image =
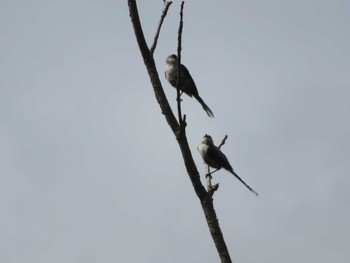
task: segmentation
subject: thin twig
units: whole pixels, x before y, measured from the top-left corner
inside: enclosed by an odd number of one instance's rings
[[[207,182],[207,187],[208,193],[209,191],[212,187],[212,185],[211,181],[212,177],[210,173],[210,169],[209,165],[205,164],[205,168],[206,172],[205,175]]]
[[[207,190],[212,196],[217,189],[218,189],[219,185],[219,184],[212,185],[212,181],[211,183],[212,177],[210,172],[210,168],[207,164],[206,167],[206,174],[207,186]],[[229,136],[225,135],[218,147],[220,149],[225,143],[228,137]]]
[[[182,1],[181,5],[180,16],[180,20],[178,32],[178,46],[177,51],[178,63],[177,67],[178,69],[178,76],[176,85],[177,93],[177,100],[178,116],[180,127],[180,131],[182,134],[184,127],[185,129],[185,124],[182,117],[181,108],[181,92],[179,88],[179,84],[181,80],[181,48],[182,39],[183,19],[183,13],[184,1]]]
[[[223,146],[225,144],[226,140],[228,137],[226,134],[225,136],[222,140],[218,147],[220,150],[221,146]]]
[[[219,184],[220,183],[218,183],[214,185],[212,185],[211,179],[212,181],[212,176],[210,172],[210,168],[209,165],[205,164],[206,174],[205,176],[207,181],[207,190],[210,195],[213,196],[214,193],[217,189],[218,191]]]
[[[172,1],[168,2],[164,1],[164,3],[165,5],[160,19],[154,40],[150,50],[151,53],[153,54],[155,50],[159,36],[162,24],[163,24],[164,19],[167,14],[169,8],[172,3]]]

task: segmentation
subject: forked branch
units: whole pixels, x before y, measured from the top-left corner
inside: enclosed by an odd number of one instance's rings
[[[193,159],[187,139],[185,129],[185,127],[181,127],[181,118],[177,121],[173,113],[163,90],[153,56],[159,34],[162,21],[167,13],[163,11],[163,18],[161,21],[157,31],[156,37],[151,49],[148,48],[141,25],[136,3],[136,0],[128,0],[129,9],[131,21],[133,25],[135,36],[151,81],[152,86],[158,103],[165,118],[176,138],[179,145],[186,169],[196,194],[200,200],[210,232],[222,262],[228,263],[232,262],[222,234],[214,208],[213,203],[212,195],[206,191],[200,180],[199,173]]]
[[[156,33],[153,43],[150,49],[150,52],[153,54],[155,50],[158,40],[162,24],[163,24],[164,19],[167,14],[169,8],[172,3],[171,1],[169,2],[164,1],[164,3],[165,5],[160,19]]]

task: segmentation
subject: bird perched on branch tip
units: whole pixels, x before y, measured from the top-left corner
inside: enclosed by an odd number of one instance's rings
[[[183,92],[187,94],[188,96],[196,98],[206,112],[209,117],[214,117],[214,115],[210,108],[208,107],[199,95],[196,85],[189,72],[185,66],[181,64],[180,67],[181,72],[180,77],[180,81],[178,85],[179,89]],[[166,58],[166,62],[165,77],[172,86],[176,88],[176,86],[178,78],[178,59],[176,55],[172,54]]]
[[[198,145],[197,148],[203,159],[205,163],[209,166],[213,168],[214,168],[218,169],[212,172],[213,173],[222,168],[223,168],[231,173],[253,193],[258,197],[258,193],[243,181],[234,171],[227,158],[222,152],[219,148],[214,145],[212,137],[209,135],[205,135],[202,140],[201,144]]]

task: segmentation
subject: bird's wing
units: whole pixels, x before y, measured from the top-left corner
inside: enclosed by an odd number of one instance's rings
[[[182,64],[181,65],[181,78],[180,82],[181,84],[181,88],[187,95],[191,97],[193,96],[197,97],[198,95],[198,91],[195,83],[190,73],[186,67]]]
[[[222,167],[223,168],[228,170],[232,170],[232,168],[227,158],[221,151],[218,147],[214,146],[209,146],[207,152],[207,156],[210,163],[208,163],[208,165],[218,169]]]

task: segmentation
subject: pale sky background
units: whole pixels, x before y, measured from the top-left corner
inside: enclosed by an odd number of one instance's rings
[[[177,143],[156,102],[134,35],[128,12],[127,1],[95,0],[27,1],[1,0],[0,8],[0,262],[23,263],[201,262],[220,262],[209,233],[201,207],[186,173]],[[327,0],[251,0],[221,1],[187,1],[185,5],[182,61],[192,73],[202,97],[215,113],[215,119],[209,119],[196,100],[183,96],[183,111],[187,114],[189,142],[198,168],[203,177],[204,166],[196,147],[205,133],[211,134],[217,145],[226,133],[229,137],[222,149],[239,175],[261,195],[257,199],[229,173],[222,171],[215,174],[214,181],[221,184],[214,197],[215,207],[224,236],[234,262],[292,263],[297,262],[344,263],[349,261],[350,211],[350,139],[350,1]],[[164,79],[164,59],[176,51],[180,1],[174,1],[163,26],[155,56],[161,80],[171,105],[175,109],[175,90]],[[151,45],[163,6],[162,0],[139,1],[139,9],[147,41]]]

